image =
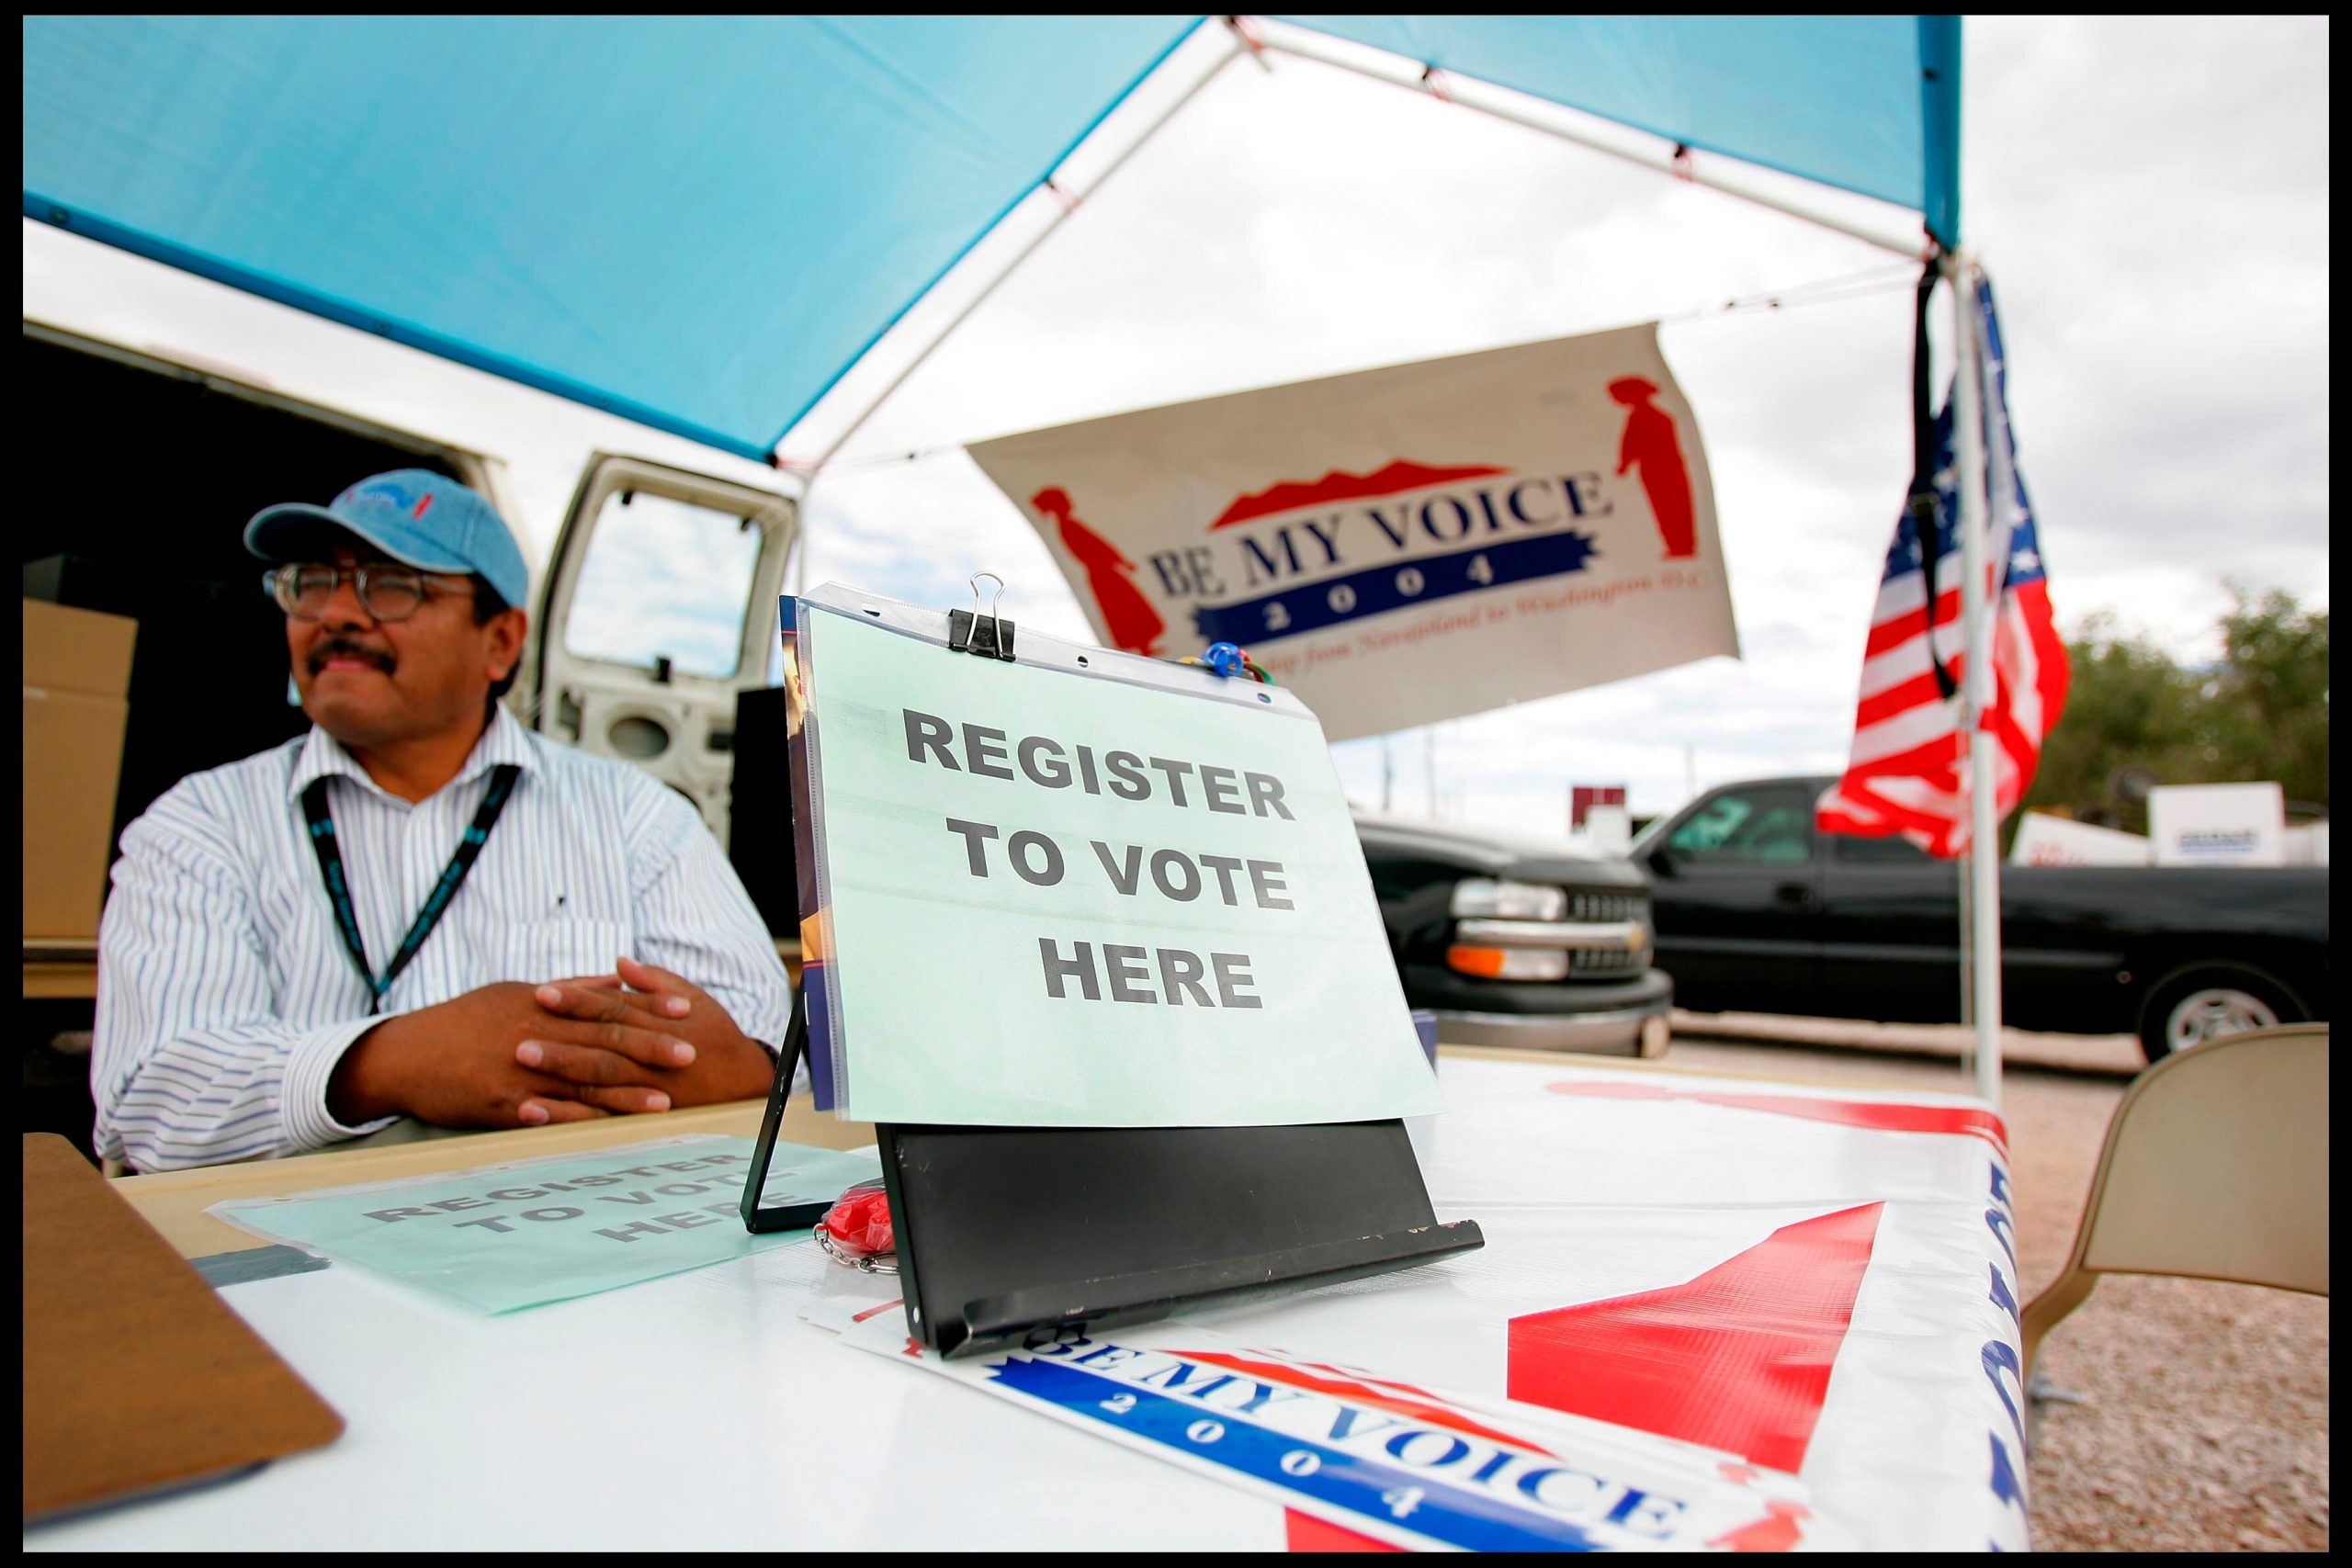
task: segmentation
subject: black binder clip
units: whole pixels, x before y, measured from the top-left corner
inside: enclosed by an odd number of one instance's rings
[[[979,572],[968,580],[976,597],[973,611],[951,610],[949,614],[949,649],[955,652],[966,652],[1008,661],[1012,661],[1015,625],[996,614],[1004,592],[1004,581],[993,572]],[[978,584],[983,577],[998,584],[987,615],[979,615],[980,592]]]

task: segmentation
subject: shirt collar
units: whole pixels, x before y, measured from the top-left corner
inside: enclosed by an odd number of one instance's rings
[[[493,704],[492,721],[460,769],[444,790],[462,784],[502,764],[514,764],[534,776],[542,772],[542,760],[533,736],[514,718],[503,704]],[[299,755],[286,791],[288,801],[298,799],[308,786],[321,778],[338,775],[350,779],[368,791],[390,798],[368,774],[365,769],[334,738],[314,724]]]

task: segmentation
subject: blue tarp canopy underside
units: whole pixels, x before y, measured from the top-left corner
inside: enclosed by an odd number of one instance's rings
[[[733,453],[763,458],[850,365],[1186,38],[1202,17],[51,17],[24,20],[24,212],[31,217]],[[1944,243],[1957,240],[1958,22],[1948,18],[1294,17],[1304,25],[1628,123],[1678,141],[1917,209]]]

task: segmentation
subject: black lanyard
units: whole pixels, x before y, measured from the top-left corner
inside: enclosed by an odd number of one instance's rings
[[[343,942],[371,992],[371,1012],[380,1006],[390,987],[428,938],[466,878],[511,795],[522,769],[515,763],[494,766],[490,788],[460,843],[379,980],[368,964],[327,802],[329,777],[320,778],[304,790],[301,799],[310,836]]]

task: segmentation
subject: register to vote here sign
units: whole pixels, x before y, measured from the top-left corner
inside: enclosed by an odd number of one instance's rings
[[[1045,1126],[1250,1125],[1385,1119],[1436,1111],[1436,1088],[1412,1029],[1362,852],[1317,721],[1288,694],[1167,663],[1018,633],[1016,663],[959,653],[862,614],[885,603],[830,587],[800,601],[798,660],[808,715],[802,732],[828,919],[820,923],[838,1110],[866,1121]]]

